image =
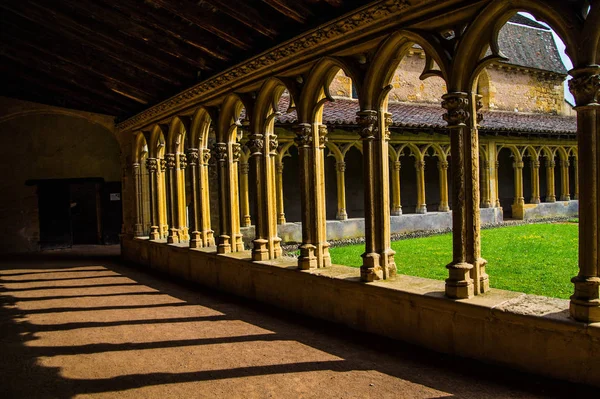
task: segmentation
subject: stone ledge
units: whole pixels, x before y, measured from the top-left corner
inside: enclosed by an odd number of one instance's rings
[[[273,261],[251,262],[249,252],[216,255],[215,248],[187,249],[179,245],[169,245],[123,236],[122,241],[122,254],[125,259],[202,285],[304,314],[337,322],[358,329],[421,345],[438,351],[506,365],[531,372],[572,381],[600,386],[600,323],[586,324],[573,321],[568,316],[568,301],[493,289],[489,293],[467,300],[452,300],[444,297],[444,283],[440,281],[401,275],[392,280],[367,283],[359,283],[359,269],[335,265],[329,268],[305,271],[299,271],[293,258],[283,258]]]

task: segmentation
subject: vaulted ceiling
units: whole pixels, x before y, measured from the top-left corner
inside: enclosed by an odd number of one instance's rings
[[[196,83],[286,40],[365,4],[371,0],[51,0],[0,0],[0,95],[64,107],[113,115],[122,120],[135,114]]]

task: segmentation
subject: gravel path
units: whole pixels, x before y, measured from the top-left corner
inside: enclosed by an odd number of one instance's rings
[[[388,339],[352,331],[340,326],[296,315],[207,290],[176,283],[118,261],[118,248],[84,247],[76,250],[50,252],[39,256],[13,257],[0,260],[0,377],[2,398],[398,398],[478,398],[595,397],[594,389],[560,382],[436,353]]]

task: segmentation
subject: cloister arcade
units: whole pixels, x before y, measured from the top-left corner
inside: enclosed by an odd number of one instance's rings
[[[480,208],[500,207],[498,170],[504,166],[514,169],[512,215],[518,218],[528,204],[579,199],[580,227],[579,274],[573,278],[574,294],[571,299],[571,316],[579,321],[600,321],[600,271],[598,257],[598,176],[600,121],[600,6],[594,1],[577,8],[574,3],[558,1],[517,0],[513,1],[485,1],[451,14],[409,22],[401,18],[388,24],[385,33],[371,22],[385,19],[407,5],[403,1],[391,1],[371,12],[360,36],[344,36],[343,45],[305,57],[288,57],[269,72],[246,79],[245,74],[277,57],[270,54],[215,79],[207,91],[195,96],[182,107],[176,104],[122,123],[119,133],[131,135],[131,149],[124,155],[126,175],[133,178],[128,198],[134,210],[125,221],[125,235],[193,248],[213,248],[218,254],[243,253],[242,226],[256,225],[251,252],[252,262],[278,259],[282,253],[277,226],[286,222],[283,194],[285,162],[290,150],[298,152],[298,180],[301,208],[302,235],[297,266],[301,271],[331,266],[326,231],[325,157],[329,152],[336,162],[337,219],[347,219],[345,200],[345,154],[357,149],[361,152],[364,189],[365,249],[359,278],[366,283],[396,275],[395,254],[390,245],[390,216],[403,214],[401,169],[408,161],[414,165],[417,185],[416,213],[428,212],[425,169],[437,168],[440,213],[452,210],[453,258],[449,259],[445,293],[450,298],[470,298],[488,292],[490,281],[480,247]],[[503,60],[496,41],[498,31],[517,11],[527,11],[549,24],[565,43],[572,63],[570,87],[577,104],[577,137],[552,143],[532,138],[528,140],[479,135],[481,99],[476,90],[478,75],[487,64]],[[421,78],[442,78],[448,88],[441,104],[449,135],[433,135],[425,140],[396,133],[387,102],[392,72],[415,42],[426,51],[426,66]],[[352,79],[357,91],[356,134],[335,135],[322,118],[325,104],[333,100],[328,86],[340,68]],[[276,134],[276,121],[285,113],[294,112],[293,132]],[[209,184],[209,170],[214,167],[219,180],[216,185]],[[288,109],[279,109],[281,96],[290,96]],[[306,47],[315,49],[318,41],[304,40]],[[250,210],[249,193],[253,193],[255,210]],[[211,201],[211,190],[218,192],[218,201]]]

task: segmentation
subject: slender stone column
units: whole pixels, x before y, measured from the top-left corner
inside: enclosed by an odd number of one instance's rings
[[[401,197],[400,184],[400,179],[401,161],[394,161],[392,164],[392,204],[391,215],[396,216],[402,215]]]
[[[299,247],[300,253],[298,260],[298,268],[307,269],[325,267],[331,264],[329,253],[329,244],[326,239],[325,199],[324,192],[323,159],[323,150],[326,138],[326,130],[322,130],[318,124],[301,123],[295,127],[296,133],[295,142],[298,147],[300,171],[302,221],[302,242]]]
[[[540,181],[539,174],[540,162],[537,158],[531,161],[531,184],[532,194],[530,202],[533,204],[538,204],[541,202],[540,197]]]
[[[343,161],[337,161],[336,164],[337,200],[337,205],[338,205],[336,217],[337,220],[347,220],[348,216],[346,210],[346,200],[345,181],[345,177],[346,163]]]
[[[230,146],[231,156],[228,164],[229,172],[228,176],[230,182],[228,187],[229,191],[228,193],[230,197],[229,202],[229,211],[231,214],[229,230],[231,233],[232,252],[240,252],[244,250],[243,237],[241,233],[240,225],[239,182],[239,173],[238,169],[241,152],[241,145],[238,143],[232,143]]]
[[[283,179],[283,174],[284,166],[282,161],[276,161],[276,180],[277,202],[277,224],[281,225],[286,223],[285,213],[284,206]]]
[[[149,176],[149,184],[150,216],[150,240],[157,240],[161,237],[159,229],[158,207],[157,194],[157,171],[159,167],[159,161],[155,158],[148,158],[146,161],[146,166],[148,170]]]
[[[466,298],[483,293],[489,290],[489,280],[485,270],[486,261],[481,257],[480,240],[479,177],[479,149],[477,125],[479,117],[477,112],[481,105],[473,93],[453,92],[444,95],[442,105],[448,112],[443,116],[450,130],[453,189],[453,210],[452,214],[453,228],[453,260],[447,267],[449,271],[449,277],[446,281],[446,295],[452,298]]]
[[[556,164],[554,159],[546,158],[547,178],[547,191],[546,202],[556,202],[555,187],[555,168]]]
[[[199,224],[198,228],[201,234],[202,243],[204,247],[215,246],[214,237],[214,232],[211,227],[211,218],[209,182],[209,161],[211,157],[211,151],[207,148],[202,148],[200,153],[201,157],[199,161],[199,199],[200,201]]]
[[[523,161],[520,160],[513,162],[514,176],[514,198],[512,206],[512,214],[513,218],[518,219],[524,219],[524,207],[523,184],[523,169],[524,165]]]
[[[574,172],[574,188],[573,199],[578,201],[579,197],[579,176],[578,161],[578,157],[573,164]]]
[[[248,186],[248,178],[250,167],[249,163],[241,161],[239,164],[240,168],[240,195],[241,199],[242,227],[249,227],[252,225],[250,213],[249,197]]]
[[[142,213],[143,207],[142,203],[143,199],[141,179],[141,169],[139,163],[135,162],[132,166],[133,172],[133,183],[135,191],[135,199],[134,203],[135,209],[135,229],[134,233],[135,237],[139,237],[143,236],[143,228]]]
[[[179,239],[178,230],[176,226],[177,222],[177,213],[176,185],[176,157],[174,153],[165,154],[167,170],[167,204],[169,220],[169,233],[167,239],[167,243],[178,243]]]
[[[190,237],[189,238],[188,218],[186,194],[186,180],[187,158],[186,154],[182,153],[177,154],[178,167],[176,171],[176,191],[177,221],[177,227],[180,242],[189,241]]]
[[[229,200],[229,186],[228,165],[227,165],[229,156],[227,143],[215,143],[214,152],[216,157],[219,182],[219,208],[220,232],[218,239],[217,252],[221,254],[231,252],[231,231],[229,230],[231,215],[228,204]]]
[[[264,164],[263,160],[264,156],[264,135],[257,133],[251,133],[246,145],[250,151],[250,160],[255,170],[257,190],[256,193],[256,203],[255,238],[253,241],[252,258],[255,262],[269,259],[269,254],[266,223],[265,216],[264,179]],[[248,200],[247,183],[247,177],[250,165],[242,162],[241,167],[242,179],[241,183],[242,197],[242,213],[245,217],[248,213],[248,206],[243,203]],[[248,221],[250,219],[248,214]]]
[[[599,256],[600,244],[600,222],[599,218],[600,180],[600,66],[594,65],[588,67],[575,69],[569,72],[573,77],[569,82],[570,89],[575,98],[577,118],[578,160],[578,170],[585,171],[585,175],[578,176],[579,191],[579,274],[572,279],[575,290],[570,303],[570,312],[572,317],[577,320],[590,323],[600,321],[600,260]]]
[[[560,201],[570,201],[569,178],[569,168],[570,164],[569,160],[560,160],[561,172],[561,192]]]
[[[438,164],[439,173],[440,179],[440,201],[439,212],[446,212],[450,211],[448,199],[448,172],[447,174],[449,163],[445,160],[441,160]]]
[[[481,202],[481,208],[491,208],[491,202],[490,198],[491,194],[490,185],[490,163],[486,160],[482,160],[482,170],[481,177],[482,175],[481,190],[482,197]]]
[[[363,155],[363,164],[365,188],[365,251],[362,255],[363,261],[361,268],[361,280],[366,282],[390,278],[396,274],[396,267],[394,259],[395,252],[391,250],[390,239],[389,179],[389,149],[388,145],[389,137],[388,127],[391,122],[391,117],[381,112],[368,110],[357,112],[357,122],[361,128],[359,132],[362,141]]]
[[[425,161],[422,159],[415,161],[416,174],[417,186],[417,202],[416,213],[421,214],[427,213],[426,199],[425,188]]]
[[[167,193],[166,182],[167,162],[164,158],[159,160],[159,167],[157,171],[157,198],[159,229],[161,238],[167,238],[169,234],[169,226],[167,222],[167,216],[168,212],[167,207]]]
[[[495,169],[494,167],[495,185],[495,207],[497,208],[501,208],[501,205],[499,197],[499,172],[500,164],[499,160],[494,161]]]
[[[199,150],[196,148],[189,148],[187,152],[187,158],[190,172],[191,186],[192,212],[192,223],[189,244],[190,248],[199,248],[203,247],[203,244],[200,231],[200,215],[201,211],[200,207],[199,178],[198,176],[199,172],[198,168],[199,160]]]

